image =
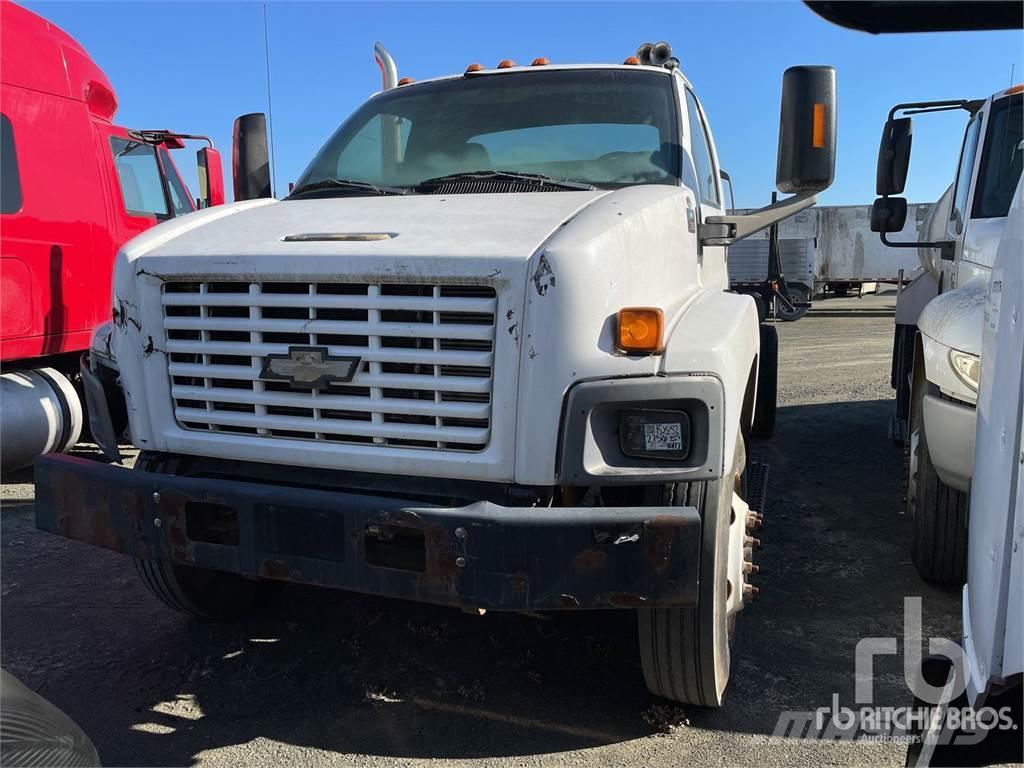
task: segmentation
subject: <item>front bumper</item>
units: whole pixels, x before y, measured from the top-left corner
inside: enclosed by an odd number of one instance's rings
[[[446,605],[497,610],[546,610],[691,604],[696,601],[702,521],[693,507],[506,507],[483,501],[460,507],[434,506],[410,499],[229,480],[182,477],[122,468],[66,456],[44,456],[35,464],[36,524],[41,530],[134,556],[262,578],[284,580]]]
[[[970,479],[973,473],[977,409],[969,404],[929,394],[924,396],[922,414],[930,458],[940,479],[947,485],[968,493]]]

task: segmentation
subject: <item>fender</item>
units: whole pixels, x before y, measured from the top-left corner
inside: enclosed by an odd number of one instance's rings
[[[723,471],[732,465],[736,444],[735,436],[740,433],[743,408],[750,371],[758,356],[760,341],[756,308],[751,296],[721,292],[703,292],[679,317],[667,333],[668,338],[659,373],[666,374],[691,373],[708,373],[719,379],[724,391]]]
[[[971,403],[976,401],[977,393],[964,384],[954,373],[949,361],[950,349],[981,356],[984,306],[988,280],[987,275],[983,278],[976,279],[958,288],[939,295],[926,306],[918,320],[925,377],[928,381],[955,398]]]

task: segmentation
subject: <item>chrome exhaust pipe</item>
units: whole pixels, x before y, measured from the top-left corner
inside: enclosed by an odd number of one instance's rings
[[[374,57],[382,75],[382,90],[388,90],[397,86],[398,78],[397,66],[393,58],[381,42],[374,43]]]

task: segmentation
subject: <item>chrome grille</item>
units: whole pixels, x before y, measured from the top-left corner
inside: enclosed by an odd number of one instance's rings
[[[162,293],[163,317],[172,398],[176,420],[185,429],[266,437],[468,451],[484,450],[490,437],[496,305],[496,292],[491,286],[399,283],[211,282],[164,282]],[[356,356],[362,359],[352,380],[314,388],[285,381],[259,378],[268,355],[288,355],[291,347],[324,347],[331,356]]]

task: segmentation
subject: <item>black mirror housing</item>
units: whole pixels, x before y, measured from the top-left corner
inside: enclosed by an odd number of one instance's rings
[[[784,193],[812,193],[821,191],[830,186],[834,178],[837,128],[836,115],[837,104],[835,69],[829,66],[795,66],[784,72],[780,120],[776,183],[778,190]]]
[[[888,120],[884,126],[879,148],[876,173],[876,195],[893,195],[903,193],[905,186],[908,172],[912,141],[912,119],[907,117]]]
[[[906,222],[907,212],[907,202],[905,198],[897,197],[883,197],[875,200],[872,206],[870,222],[872,232],[885,233],[901,232]]]
[[[233,135],[232,171],[235,201],[272,197],[271,181],[266,122],[266,116],[262,113],[250,113],[239,117],[235,120]]]

